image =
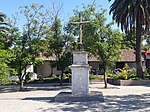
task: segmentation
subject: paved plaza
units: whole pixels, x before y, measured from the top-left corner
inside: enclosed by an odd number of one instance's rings
[[[104,98],[105,102],[94,101],[84,102],[61,102],[63,103],[58,102],[54,102],[54,97],[61,92],[67,91],[71,92],[70,86],[59,86],[48,84],[40,84],[28,85],[27,87],[32,90],[28,91],[20,92],[8,92],[10,91],[8,87],[7,88],[0,87],[0,112],[53,112],[70,111],[77,112],[81,111],[94,112],[150,112],[150,86],[118,86],[108,85],[108,89],[103,88],[104,84],[100,83],[95,83],[97,84],[90,84],[90,91],[94,91],[101,92]]]

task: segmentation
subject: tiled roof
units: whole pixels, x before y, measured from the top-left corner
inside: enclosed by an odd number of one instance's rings
[[[45,61],[56,61],[56,56],[55,55],[47,57],[41,54],[40,55],[40,56],[36,58],[41,59],[43,59]],[[90,54],[88,58],[88,61],[98,61],[96,57],[95,56]]]
[[[121,59],[117,60],[120,62],[135,62],[136,61],[136,57],[135,50],[131,49],[132,50],[121,50]],[[150,51],[147,51],[148,54],[150,54]],[[144,61],[144,59],[142,56],[142,61]],[[145,52],[143,49],[142,54]]]
[[[118,62],[135,62],[136,58],[135,60],[135,50],[134,50],[130,49],[132,50],[121,50],[121,59],[118,60]],[[56,60],[56,56],[55,55],[47,57],[42,55],[41,55],[37,58],[42,59],[46,61],[55,61]],[[89,54],[88,60],[91,61],[98,61],[98,59],[93,55]],[[150,51],[147,51],[148,54],[150,54]],[[144,61],[144,59],[142,56],[142,61]],[[141,52],[144,53],[144,51]]]
[[[89,61],[91,62],[92,61],[98,61],[98,60],[94,55],[90,54],[89,53],[88,60]]]
[[[136,58],[135,60],[135,50],[121,50],[121,59],[117,60],[120,62],[135,62]]]
[[[43,59],[45,61],[56,61],[56,56],[55,55],[47,57],[42,55],[41,53],[39,57],[36,58],[41,59]]]

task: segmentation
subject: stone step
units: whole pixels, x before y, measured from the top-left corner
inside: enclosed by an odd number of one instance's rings
[[[102,92],[92,91],[88,94],[90,95],[72,95],[72,93],[70,92],[61,92],[57,95],[55,96],[54,101],[55,102],[88,102],[93,101],[104,102],[104,98],[102,93],[100,93]]]

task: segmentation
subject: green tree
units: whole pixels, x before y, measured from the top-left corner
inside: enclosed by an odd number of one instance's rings
[[[8,27],[12,26],[7,22],[6,21],[6,15],[4,13],[0,12],[0,32],[6,32],[10,31]]]
[[[3,49],[9,49],[7,48],[11,47],[13,38],[11,36],[11,27],[10,22],[7,21],[8,17],[7,19],[6,15],[1,12],[0,13],[0,48]]]
[[[52,68],[57,67],[58,70],[58,67],[61,71],[61,66],[59,66],[59,61],[60,61],[63,50],[63,48],[65,44],[62,32],[62,27],[60,19],[58,19],[58,15],[55,15],[54,20],[50,29],[51,32],[46,36],[48,37],[46,37],[48,42],[48,46],[46,54],[48,56],[55,56],[56,58],[56,62],[51,63],[50,61],[50,64]],[[60,77],[60,85],[62,85],[63,73],[62,73]]]
[[[69,66],[71,63],[71,58],[70,49],[71,49],[70,47],[74,39],[67,34],[63,34],[62,31],[62,27],[61,23],[59,19],[55,17],[54,21],[51,28],[50,29],[50,30],[52,34],[49,34],[47,37],[47,39],[49,43],[47,55],[49,56],[51,55],[56,56],[56,62],[51,63],[50,61],[50,65],[53,67],[58,67],[56,68],[62,71],[60,78],[60,85],[62,85],[63,75],[65,68]]]
[[[63,52],[63,53],[56,63],[58,68],[61,70],[60,84],[61,85],[62,85],[63,79],[64,70],[70,65],[71,65],[72,61],[72,57],[71,59],[72,56],[71,52]]]
[[[86,49],[93,54],[94,54],[95,58],[96,56],[99,61],[100,59],[100,63],[101,63],[104,76],[105,88],[107,88],[107,76],[106,72],[110,66],[112,66],[114,62],[120,58],[120,55],[119,55],[121,47],[122,36],[123,36],[120,32],[116,30],[116,31],[111,28],[111,25],[107,24],[108,25],[102,25],[101,20],[102,17],[99,16],[99,23],[96,25],[100,25],[98,29],[94,29],[96,30],[92,33],[96,33],[94,35],[88,36],[88,33],[85,34],[86,37],[84,42],[85,42]],[[89,30],[85,31],[88,32],[88,31]]]
[[[129,31],[131,32],[135,31],[136,33],[136,65],[137,77],[142,78],[143,78],[142,62],[141,57],[142,57],[141,52],[142,34],[149,31],[150,27],[150,1],[148,0],[115,0],[113,4],[111,5],[110,9],[110,13],[112,13],[113,17],[113,19],[119,24],[117,25],[121,25],[121,28],[123,32],[125,29],[125,32]],[[110,1],[112,0],[108,0]]]
[[[98,12],[96,10],[96,5],[94,4],[92,5],[84,6],[83,11],[80,11],[76,10],[75,12],[75,16],[71,18],[71,22],[73,20],[77,21],[79,12],[82,13],[83,17],[83,20],[87,21],[91,21],[91,23],[83,25],[83,48],[91,53],[99,60],[103,67],[104,78],[105,84],[105,88],[107,88],[107,76],[106,71],[108,67],[115,60],[119,58],[119,50],[121,47],[121,42],[123,38],[123,34],[122,34],[118,31],[111,29],[112,23],[108,24],[106,24],[106,20],[105,15],[106,10],[102,9]],[[77,27],[73,29],[75,30],[73,31],[78,30],[78,27]],[[76,34],[76,32],[73,33]]]
[[[5,81],[10,75],[15,74],[15,70],[10,67],[9,64],[10,64],[13,59],[14,61],[14,54],[12,50],[0,50],[0,84],[4,82],[2,81]]]
[[[51,67],[57,67],[58,70],[61,70],[60,81],[60,85],[62,85],[63,78],[63,74],[66,67],[68,67],[71,63],[71,54],[70,52],[72,48],[71,46],[74,41],[74,39],[72,35],[68,32],[67,31],[69,30],[67,26],[65,28],[64,26],[64,31],[63,31],[63,27],[61,23],[60,13],[62,6],[57,7],[57,10],[56,8],[56,4],[52,4],[53,8],[52,19],[52,24],[49,30],[50,30],[50,33],[47,35],[46,40],[48,41],[48,45],[47,52],[45,54],[48,56],[55,56],[56,58],[56,62],[50,62]]]
[[[0,83],[3,83],[6,79],[7,78],[11,75],[15,73],[15,70],[12,68],[11,68],[10,64],[11,66],[11,61],[14,60],[14,55],[13,50],[10,49],[11,45],[12,45],[11,32],[11,26],[7,20],[8,19],[5,14],[4,15],[1,11],[0,13]]]
[[[134,49],[135,51],[136,47],[136,43],[135,32],[132,32],[132,33],[128,31],[124,37],[123,39],[123,43],[121,43],[125,45],[125,48],[123,49]]]
[[[20,82],[20,90],[24,89],[23,88],[24,77],[27,75],[26,70],[28,65],[32,64],[35,65],[40,64],[43,62],[40,60],[36,59],[39,55],[40,53],[44,52],[44,51],[46,47],[46,41],[45,39],[46,35],[49,31],[48,26],[49,28],[50,21],[48,17],[46,16],[48,15],[46,11],[44,13],[44,7],[41,5],[35,4],[35,3],[30,6],[27,6],[21,7],[21,11],[20,14],[22,14],[25,18],[26,21],[24,25],[22,33],[17,30],[14,32],[15,40],[14,45],[13,43],[13,47],[16,57],[16,61],[15,59],[14,64],[16,68],[18,71],[18,75]],[[48,18],[45,18],[46,17]]]

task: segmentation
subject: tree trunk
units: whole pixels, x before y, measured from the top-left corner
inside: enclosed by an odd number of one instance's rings
[[[20,62],[19,73],[19,77],[18,75],[19,81],[19,90],[22,91],[23,89],[23,85],[22,72],[21,68],[21,64]]]
[[[51,71],[50,78],[53,74],[53,69],[55,68],[51,67]]]
[[[24,78],[26,74],[26,67],[24,70],[24,74],[22,74],[22,71],[21,66],[20,64],[19,73],[19,77],[18,75],[19,79],[19,90],[22,91],[23,90],[24,82]]]
[[[106,62],[103,62],[104,72],[104,84],[105,84],[104,88],[107,88],[107,80],[106,67]]]
[[[23,79],[21,79],[23,78],[19,79],[19,90],[22,91],[23,89]]]
[[[104,70],[104,84],[105,84],[104,88],[107,88],[107,77],[106,70]]]
[[[62,87],[63,78],[63,69],[60,77],[60,84]]]
[[[138,13],[138,18],[136,18],[136,67],[137,77],[139,78],[143,78],[143,74],[142,63],[141,56],[142,58],[141,49],[142,39],[141,35],[142,29],[142,25],[140,21],[140,13]]]

